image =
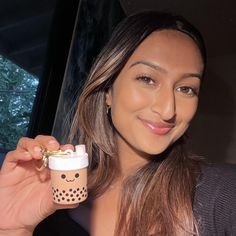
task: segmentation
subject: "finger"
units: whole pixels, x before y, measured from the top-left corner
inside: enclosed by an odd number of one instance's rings
[[[12,170],[16,167],[18,162],[21,161],[28,161],[32,160],[33,157],[32,156],[28,151],[20,150],[14,150],[16,151],[12,151],[8,152],[2,165],[1,172],[1,173],[8,172]]]
[[[79,206],[79,203],[75,204],[63,204],[65,205],[61,204],[54,203],[55,207],[57,210],[64,209],[70,209],[75,208]]]
[[[62,145],[61,144],[60,149],[64,151],[69,149],[70,150],[74,151],[74,146],[71,144],[64,144],[66,145]]]
[[[24,137],[20,139],[17,145],[17,150],[20,150],[27,151],[31,154],[34,159],[41,159],[42,157],[42,145],[34,139],[29,138],[25,137]]]
[[[44,169],[38,173],[39,178],[41,182],[44,182],[50,179],[50,170],[47,168]]]
[[[58,150],[60,148],[60,144],[59,143],[56,139],[56,138],[52,136],[40,135],[39,135],[34,139],[38,142],[44,147],[48,149],[49,150]]]
[[[48,213],[50,212],[50,214],[51,214],[57,210],[64,209],[66,209],[75,208],[79,206],[79,203],[75,204],[58,204],[54,202],[53,201],[53,196],[54,195],[50,194],[51,195],[47,197],[48,201],[45,201],[42,203],[46,205],[41,207],[44,209],[48,209],[47,212],[46,214],[45,212],[45,217],[49,215]],[[51,192],[51,185],[50,187],[49,185],[50,189],[47,190],[50,192]]]

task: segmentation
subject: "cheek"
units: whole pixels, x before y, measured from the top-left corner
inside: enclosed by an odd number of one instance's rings
[[[192,101],[187,102],[187,104],[185,101],[185,104],[182,104],[178,106],[179,110],[178,108],[177,115],[179,116],[180,120],[181,120],[186,123],[190,123],[194,116],[197,110],[198,100],[197,98]]]
[[[126,112],[133,112],[141,110],[147,108],[151,103],[152,97],[150,91],[148,92],[134,86],[125,86],[127,87],[121,89],[117,89],[117,91],[114,95],[114,102],[112,106],[113,111],[115,112],[119,110],[121,113],[121,111]]]
[[[195,114],[197,109],[197,106],[198,102],[196,101],[188,103],[185,102],[180,105],[182,106],[177,106],[177,112],[176,110],[177,118],[177,127],[178,127],[175,132],[174,135],[172,142],[172,143],[174,142],[178,139],[185,133],[189,126],[191,121]]]
[[[123,87],[119,89],[118,86],[116,90],[114,90],[112,104],[112,112],[111,110],[113,124],[118,132],[123,136],[127,138],[130,134],[131,127],[136,123],[137,117],[137,116],[150,106],[151,103],[150,98],[150,93],[145,92],[139,89],[133,85],[134,86],[129,86],[126,84],[128,86],[123,86]]]

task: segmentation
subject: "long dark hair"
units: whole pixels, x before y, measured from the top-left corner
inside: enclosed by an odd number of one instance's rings
[[[106,108],[105,95],[134,51],[146,37],[150,35],[153,31],[160,31],[166,29],[176,30],[184,33],[191,37],[198,47],[201,53],[204,64],[206,63],[206,54],[203,40],[198,30],[182,17],[167,13],[151,12],[144,12],[128,17],[120,23],[113,33],[109,41],[98,57],[91,70],[88,80],[80,97],[78,107],[71,126],[70,139],[73,139],[79,129],[79,136],[80,142],[85,143],[87,147],[90,159],[89,176],[89,182],[90,196],[96,197],[104,192],[119,174],[117,152],[117,147],[113,128],[109,118],[106,113]],[[144,235],[197,235],[198,231],[197,223],[193,213],[193,203],[196,181],[200,167],[200,161],[186,152],[184,146],[184,138],[182,137],[166,150],[126,179],[123,186],[118,222],[117,222],[115,235],[143,236]]]

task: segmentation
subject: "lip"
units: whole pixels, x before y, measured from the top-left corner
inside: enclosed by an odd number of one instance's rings
[[[152,132],[153,133],[159,135],[165,135],[171,131],[174,126],[173,124],[168,124],[161,122],[154,122],[147,120],[139,118],[144,125],[145,127],[149,128]]]

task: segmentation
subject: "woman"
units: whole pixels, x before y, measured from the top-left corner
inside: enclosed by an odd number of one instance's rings
[[[233,235],[236,227],[236,176],[234,167],[204,166],[201,160],[186,152],[185,148],[184,135],[197,109],[199,90],[205,67],[206,57],[203,40],[197,30],[181,17],[165,13],[147,12],[129,17],[118,26],[107,45],[100,54],[92,69],[86,85],[80,97],[78,108],[73,121],[70,134],[71,141],[79,136],[80,143],[86,144],[90,159],[89,176],[89,200],[79,205],[71,205],[69,210],[60,215],[52,215],[40,224],[35,231],[34,235],[86,235],[86,231],[92,235],[127,235],[132,236],[157,235]],[[20,139],[16,149],[8,154],[2,168],[0,177],[1,201],[0,211],[2,215],[0,235],[32,235],[37,224],[58,209],[66,208],[65,206],[53,204],[50,189],[50,179],[47,168],[39,173],[35,168],[35,161],[42,159],[41,146],[53,150],[73,148],[71,144],[61,145],[53,137],[39,136],[34,139],[24,138]],[[225,217],[223,221],[221,213]]]

